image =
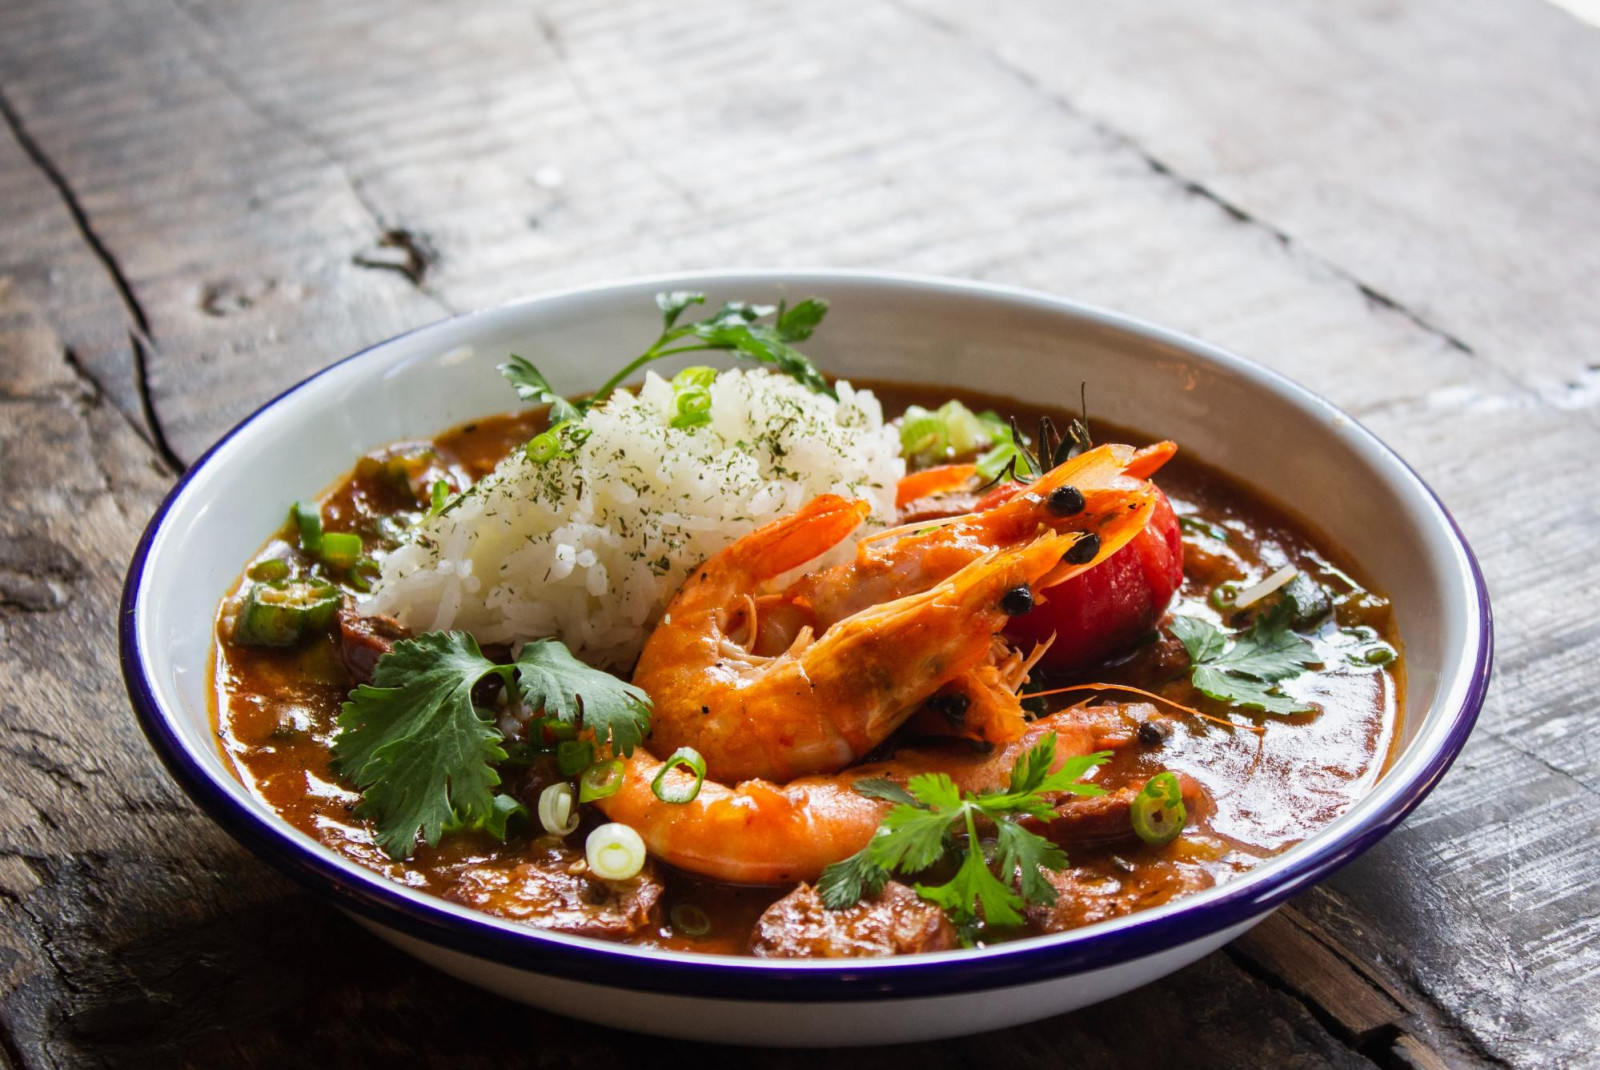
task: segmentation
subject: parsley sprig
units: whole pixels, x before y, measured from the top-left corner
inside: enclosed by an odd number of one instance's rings
[[[828,311],[827,301],[810,297],[790,307],[785,301],[775,306],[730,301],[710,316],[694,322],[678,323],[689,308],[706,303],[706,294],[692,291],[658,292],[655,299],[663,320],[663,331],[654,343],[587,397],[571,403],[557,393],[539,370],[523,357],[514,355],[498,368],[525,402],[551,405],[550,422],[552,429],[579,418],[596,406],[646,364],[675,355],[711,350],[730,351],[738,358],[765,364],[798,380],[812,390],[836,398],[836,393],[813,364],[792,344],[809,338]]]
[[[1167,627],[1184,646],[1191,660],[1191,681],[1195,687],[1210,698],[1245,709],[1284,715],[1311,711],[1312,707],[1283,693],[1280,684],[1301,675],[1308,668],[1320,663],[1313,646],[1290,628],[1295,614],[1295,606],[1287,597],[1257,617],[1249,629],[1231,636],[1200,618],[1175,616]]]
[[[882,777],[857,781],[856,792],[895,803],[874,838],[858,853],[825,869],[817,885],[825,906],[841,910],[879,892],[894,873],[915,874],[959,855],[959,865],[952,879],[940,885],[915,884],[918,894],[942,907],[962,928],[1015,926],[1022,923],[1021,909],[1028,904],[1049,905],[1057,894],[1042,872],[1061,870],[1068,862],[1060,847],[1016,823],[1025,816],[1047,821],[1055,812],[1050,796],[1064,792],[1086,797],[1105,794],[1098,786],[1082,782],[1082,777],[1110,757],[1109,751],[1067,758],[1055,772],[1055,735],[1047,735],[1016,762],[1006,789],[974,793],[961,791],[945,773],[912,776],[904,786]],[[996,836],[988,850],[980,834],[980,820],[993,827]]]
[[[514,663],[500,664],[484,656],[474,638],[465,632],[430,632],[399,642],[376,662],[371,683],[357,687],[343,706],[333,747],[334,769],[354,782],[364,795],[356,813],[373,821],[378,845],[394,859],[411,856],[419,836],[430,846],[437,844],[442,833],[466,827],[481,828],[503,840],[509,819],[527,812],[514,798],[492,791],[501,781],[495,767],[507,759],[503,736],[489,715],[473,704],[472,691],[484,679],[497,675],[528,707],[542,710],[544,716],[587,729],[622,755],[631,754],[649,727],[649,697],[640,689],[577,660],[561,642],[547,638],[526,644]]]

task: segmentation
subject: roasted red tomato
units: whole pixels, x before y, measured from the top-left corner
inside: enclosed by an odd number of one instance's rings
[[[1177,518],[1167,498],[1160,492],[1148,526],[1123,548],[1093,568],[1041,593],[1041,599],[1029,613],[1013,618],[1005,633],[1025,651],[1031,643],[1044,641],[1054,632],[1056,639],[1040,665],[1054,671],[1085,668],[1122,652],[1157,623],[1183,579],[1183,550]]]

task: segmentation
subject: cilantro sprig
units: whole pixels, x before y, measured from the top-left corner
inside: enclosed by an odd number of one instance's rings
[[[620,754],[631,754],[649,728],[649,697],[640,689],[578,661],[562,643],[551,638],[527,643],[515,661],[506,665],[487,658],[469,633],[432,632],[399,642],[376,662],[371,683],[358,686],[344,703],[333,748],[334,769],[351,780],[363,794],[356,813],[373,821],[378,846],[396,860],[411,856],[419,837],[432,847],[446,831],[476,827],[504,840],[508,821],[527,812],[514,798],[492,791],[501,781],[495,767],[507,759],[503,735],[472,699],[473,689],[487,677],[499,676],[529,709],[588,730]]]
[[[706,294],[692,291],[658,292],[655,301],[662,314],[663,330],[654,343],[642,354],[631,361],[589,396],[571,403],[557,393],[540,371],[525,358],[513,355],[498,369],[525,402],[551,405],[550,420],[552,431],[562,424],[580,419],[647,363],[677,355],[708,350],[730,351],[737,358],[764,364],[789,375],[816,392],[836,398],[836,392],[808,358],[793,345],[809,338],[828,311],[827,301],[810,297],[790,307],[785,301],[775,306],[729,301],[713,314],[695,322],[679,323],[687,310],[706,303]]]
[[[1049,905],[1057,894],[1042,872],[1061,870],[1068,862],[1060,847],[1016,823],[1023,816],[1046,820],[1054,814],[1051,796],[1062,792],[1086,797],[1105,794],[1098,786],[1082,782],[1082,777],[1110,757],[1109,751],[1070,757],[1055,772],[1055,736],[1047,735],[1015,763],[1007,789],[973,793],[961,791],[945,773],[912,776],[904,786],[884,778],[863,779],[855,784],[856,792],[895,803],[874,838],[860,852],[825,869],[816,887],[826,907],[841,910],[879,892],[894,873],[915,874],[960,856],[954,876],[942,885],[915,884],[917,894],[940,906],[963,928],[1016,926],[1023,922],[1021,911],[1028,904]],[[978,822],[994,828],[995,838],[987,848]]]
[[[1245,709],[1284,715],[1311,711],[1312,707],[1285,694],[1279,686],[1320,662],[1313,645],[1291,629],[1296,607],[1286,598],[1257,617],[1249,629],[1231,636],[1202,619],[1184,616],[1174,617],[1167,627],[1186,649],[1191,662],[1191,682],[1207,697]]]

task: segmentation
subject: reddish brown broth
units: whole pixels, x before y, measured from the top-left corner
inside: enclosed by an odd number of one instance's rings
[[[1327,666],[1297,683],[1296,695],[1321,707],[1317,713],[1255,719],[1267,728],[1260,734],[1185,716],[1174,719],[1175,734],[1161,747],[1122,747],[1095,780],[1111,790],[1167,768],[1193,776],[1210,795],[1179,839],[1163,847],[1127,842],[1071,851],[1071,895],[1056,909],[1051,928],[1069,927],[1156,905],[1195,887],[1222,881],[1285,849],[1339,815],[1372,787],[1398,738],[1403,694],[1403,658],[1381,668],[1351,667],[1343,658],[1336,633],[1313,638]],[[480,834],[457,834],[399,864],[376,849],[365,823],[352,814],[358,795],[330,769],[330,745],[340,704],[351,686],[332,635],[290,652],[246,648],[229,639],[229,596],[219,613],[216,661],[217,731],[223,751],[239,779],[290,824],[330,847],[398,882],[443,896],[468,866],[512,865],[529,844],[524,838],[502,844]],[[1182,452],[1156,478],[1179,514],[1228,529],[1226,544],[1185,531],[1185,581],[1171,610],[1205,600],[1215,586],[1242,570],[1247,580],[1259,579],[1285,563],[1352,592],[1339,612],[1340,624],[1366,624],[1399,649],[1386,601],[1360,587],[1353,567],[1320,535],[1233,480]],[[630,942],[716,953],[742,953],[760,913],[789,888],[733,887],[702,881],[664,867],[659,923]],[[542,414],[534,412],[482,419],[431,439],[448,479],[477,479],[543,426]],[[408,494],[357,470],[321,499],[328,531],[360,531],[372,546],[382,517],[418,507]],[[1171,672],[1170,641],[1139,648],[1116,663],[1055,685],[1093,680],[1139,686],[1208,712],[1227,713]],[[934,407],[951,397],[945,389],[867,381],[891,415],[914,403]],[[962,391],[958,396],[970,407],[1016,414],[1026,428],[1046,413],[1061,422],[1067,413]],[[696,939],[674,932],[668,918],[676,904],[696,905],[711,919],[711,932]],[[1100,427],[1099,440],[1141,442],[1148,438]],[[273,539],[255,559],[293,554],[281,539]],[[1044,701],[1059,709],[1087,696],[1073,693]],[[580,845],[594,818],[569,839]]]

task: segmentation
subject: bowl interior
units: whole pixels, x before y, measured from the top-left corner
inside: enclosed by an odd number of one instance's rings
[[[1342,836],[1443,772],[1434,758],[1456,742],[1488,636],[1474,566],[1445,512],[1402,462],[1346,416],[1307,392],[1249,363],[1184,338],[1040,295],[954,282],[821,272],[776,274],[746,273],[641,281],[553,296],[459,318],[392,340],[327,370],[276,400],[217,445],[177,490],[148,545],[140,574],[131,577],[137,658],[165,728],[202,777],[289,839],[312,842],[281,823],[228,774],[211,726],[211,627],[218,599],[295,499],[312,496],[343,474],[365,450],[511,408],[516,400],[494,367],[514,352],[533,360],[563,392],[588,390],[655,337],[661,324],[651,296],[662,288],[704,288],[713,302],[825,296],[833,305],[825,327],[805,348],[824,368],[840,374],[941,383],[1019,397],[1075,396],[1079,380],[1087,382],[1097,417],[1175,439],[1182,448],[1237,475],[1315,525],[1359,562],[1367,577],[1392,598],[1408,662],[1407,714],[1396,762],[1369,796],[1332,825],[1240,881],[1265,882],[1285,859]],[[338,858],[353,881],[382,879]],[[438,910],[463,911],[431,899]]]

